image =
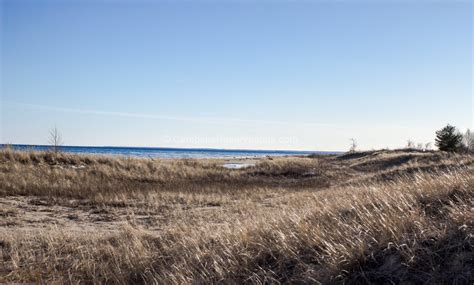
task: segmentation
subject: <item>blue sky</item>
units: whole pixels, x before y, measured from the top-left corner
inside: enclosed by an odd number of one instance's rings
[[[1,28],[1,143],[46,144],[48,129],[55,125],[61,130],[66,145],[162,146],[267,149],[347,150],[350,138],[356,138],[362,149],[405,146],[407,139],[425,143],[434,140],[434,131],[449,122],[463,129],[472,127],[472,3],[468,1],[305,1],[2,1]]]

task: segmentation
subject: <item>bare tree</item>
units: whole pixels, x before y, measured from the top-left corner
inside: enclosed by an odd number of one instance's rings
[[[357,142],[356,139],[352,138],[351,139],[350,138],[351,144],[349,152],[355,152],[357,148],[358,144],[357,146]]]
[[[407,143],[406,148],[409,149],[414,149],[415,147],[415,143],[414,141],[409,139],[408,141],[407,139]]]
[[[50,129],[49,134],[49,139],[48,141],[54,153],[58,153],[60,151],[60,147],[63,143],[62,137],[60,132],[59,131],[56,126],[55,127]]]
[[[469,152],[474,152],[474,133],[469,130],[471,129],[467,129],[466,133],[465,133],[463,138],[463,142],[468,153]]]
[[[429,142],[425,144],[424,149],[426,151],[427,151],[431,150],[432,146],[431,142]]]

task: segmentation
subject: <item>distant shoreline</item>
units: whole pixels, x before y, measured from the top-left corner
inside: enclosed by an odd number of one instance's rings
[[[71,146],[61,146],[61,150],[66,153],[107,155],[118,156],[147,157],[166,158],[228,158],[243,157],[283,156],[308,155],[336,155],[344,152],[335,151],[307,151],[285,150],[260,150],[238,149],[225,149],[203,148],[180,148],[158,147],[130,147],[108,146]],[[31,150],[38,151],[46,151],[52,148],[48,145],[9,144],[0,144],[1,147],[9,146],[16,150],[25,151]]]

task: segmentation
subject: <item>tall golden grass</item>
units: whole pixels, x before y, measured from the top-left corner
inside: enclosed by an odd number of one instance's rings
[[[0,233],[0,282],[76,283],[147,284],[192,284],[226,283],[234,284],[295,283],[339,283],[356,284],[409,282],[413,284],[426,283],[472,284],[474,280],[474,178],[473,157],[438,153],[373,152],[352,156],[309,158],[279,158],[262,161],[252,168],[239,170],[223,169],[217,160],[149,160],[79,156],[60,154],[51,158],[49,153],[25,153],[6,151],[0,155],[0,194],[4,197],[23,195],[48,198],[51,204],[74,200],[90,205],[104,204],[110,207],[128,207],[133,211],[148,207],[159,209],[149,215],[166,214],[161,230],[152,232],[132,220],[115,231],[101,231],[99,226],[96,232],[66,231],[58,225],[35,231],[16,227]],[[71,168],[80,165],[85,168]]]

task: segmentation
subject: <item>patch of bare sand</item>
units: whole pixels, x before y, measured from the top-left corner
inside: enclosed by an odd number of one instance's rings
[[[78,201],[69,201],[71,206],[64,205],[65,203],[57,204],[47,200],[35,197],[12,196],[0,197],[0,234],[6,232],[14,230],[31,231],[52,228],[60,228],[65,231],[72,232],[114,232],[119,230],[124,225],[130,223],[135,223],[146,228],[151,231],[160,231],[160,215],[138,214],[127,208],[118,208],[76,205]]]

